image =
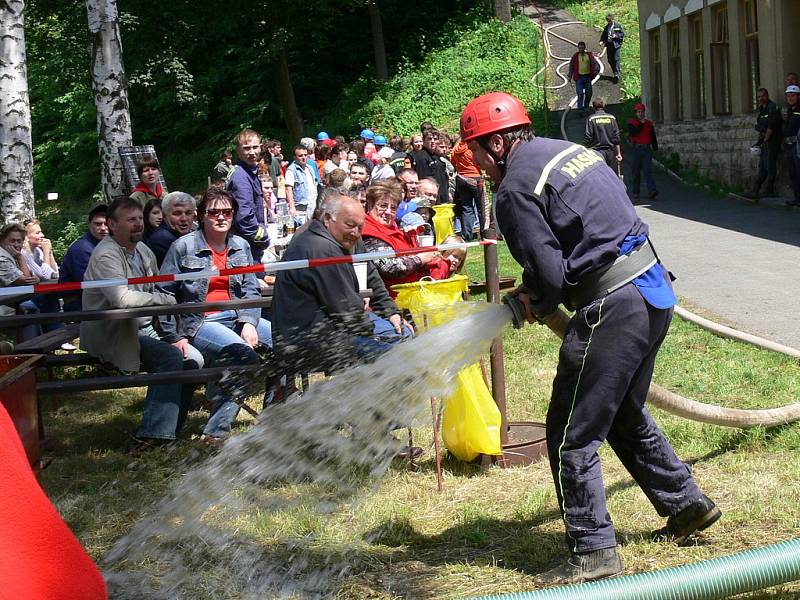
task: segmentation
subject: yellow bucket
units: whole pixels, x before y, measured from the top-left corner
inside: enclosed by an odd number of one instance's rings
[[[454,204],[438,204],[432,207],[435,213],[432,219],[436,234],[436,243],[441,244],[448,237],[455,234],[454,227]]]

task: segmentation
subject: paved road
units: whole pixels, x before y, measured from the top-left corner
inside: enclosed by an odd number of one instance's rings
[[[800,305],[800,211],[786,209],[776,205],[764,206],[726,197],[720,198],[703,189],[684,184],[656,168],[655,175],[660,194],[656,201],[643,200],[636,206],[640,217],[650,225],[651,238],[662,260],[678,278],[674,285],[684,307],[699,313],[708,312],[711,318],[745,331],[800,349],[800,316],[794,313]],[[581,141],[584,121],[575,111],[569,111],[566,121],[567,136],[574,141]],[[626,181],[630,180],[626,165],[623,170]]]

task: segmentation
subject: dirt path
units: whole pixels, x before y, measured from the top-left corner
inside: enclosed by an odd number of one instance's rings
[[[551,110],[562,110],[570,104],[575,105],[575,85],[568,73],[569,60],[576,51],[578,41],[585,41],[588,51],[593,52],[603,63],[603,71],[593,86],[594,97],[601,97],[609,104],[617,104],[620,99],[619,86],[612,83],[610,76],[611,70],[605,55],[605,50],[599,45],[600,31],[576,21],[575,17],[566,11],[538,1],[538,11],[530,6],[521,7],[522,12],[531,18],[536,24],[544,27],[546,43],[549,57],[547,69],[535,79],[535,83],[546,87],[547,101]]]

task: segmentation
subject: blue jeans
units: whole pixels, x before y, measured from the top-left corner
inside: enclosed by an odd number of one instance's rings
[[[148,386],[141,424],[136,437],[144,439],[174,439],[184,424],[188,411],[194,386],[187,384],[174,383]],[[200,364],[193,360],[184,361],[183,353],[176,347],[157,338],[150,326],[140,330],[138,338],[140,346],[140,360],[144,370],[150,373],[177,371],[186,368],[202,368],[202,357],[198,357]]]
[[[387,320],[379,317],[370,311],[367,315],[373,324],[373,337],[355,336],[351,339],[359,362],[369,362],[376,359],[381,355],[390,350],[393,344],[413,337],[412,331],[405,326],[402,333],[397,333],[392,324]]]
[[[463,239],[468,242],[475,238],[473,231],[474,226],[479,223],[483,229],[482,217],[483,217],[481,202],[480,190],[475,180],[465,178],[461,176],[457,176],[456,181],[456,189],[455,194],[458,214],[457,217],[461,224],[460,232]]]
[[[576,82],[577,104],[578,109],[588,108],[590,105],[593,93],[592,86],[592,75],[579,75]]]
[[[657,191],[652,172],[652,162],[653,154],[651,146],[634,145],[632,149],[633,158],[632,163],[632,194],[640,194],[641,172],[644,171],[646,184],[649,194]]]
[[[239,336],[243,324],[236,322],[236,311],[223,311],[206,316],[191,342],[201,353],[209,366],[258,364],[259,359],[255,351]],[[241,406],[237,399],[237,390],[220,383],[209,383],[207,390],[207,397],[212,403],[211,416],[202,433],[210,436],[221,437],[229,433]],[[271,323],[261,318],[256,328],[259,341],[263,345],[272,347]]]

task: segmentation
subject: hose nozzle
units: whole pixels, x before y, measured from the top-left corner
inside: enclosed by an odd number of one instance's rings
[[[507,294],[502,297],[502,302],[510,309],[512,316],[512,324],[515,329],[522,329],[527,320],[525,307],[521,301],[517,297]]]

